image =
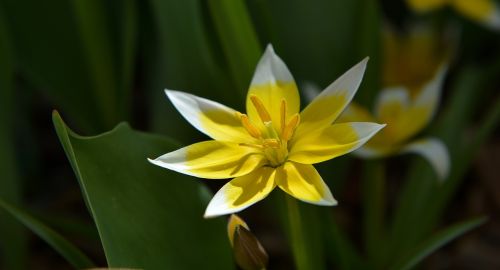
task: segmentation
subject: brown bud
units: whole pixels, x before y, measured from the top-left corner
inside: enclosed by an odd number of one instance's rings
[[[228,232],[231,244],[232,244],[234,257],[237,264],[244,270],[257,270],[266,269],[268,262],[268,255],[256,237],[252,234],[244,221],[236,215],[232,215],[228,224]]]

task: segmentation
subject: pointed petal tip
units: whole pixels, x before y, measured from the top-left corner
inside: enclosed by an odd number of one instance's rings
[[[270,43],[268,43],[266,47],[265,52],[269,52],[273,54],[275,54],[275,52],[272,44]]]

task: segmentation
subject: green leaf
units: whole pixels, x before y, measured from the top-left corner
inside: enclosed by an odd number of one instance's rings
[[[94,266],[90,259],[71,243],[64,238],[62,236],[28,214],[20,209],[0,199],[0,207],[8,212],[27,227],[50,245],[73,266],[78,269],[82,269],[89,268]]]
[[[441,247],[445,245],[456,238],[477,227],[487,222],[485,217],[479,217],[481,218],[476,218],[453,225],[435,234],[418,246],[405,256],[393,265],[395,266],[388,268],[394,270],[404,270],[411,269],[419,263],[429,255]]]
[[[206,220],[202,218],[206,204],[200,196],[200,181],[150,164],[145,158],[155,157],[178,148],[176,144],[164,138],[133,131],[127,124],[120,124],[114,130],[95,137],[83,137],[74,133],[66,127],[59,115],[55,112],[52,116],[56,131],[78,179],[89,210],[95,221],[105,252],[109,267],[125,267],[151,269],[231,269],[233,265],[228,241],[225,232],[225,225],[221,219]]]
[[[261,53],[259,42],[244,1],[240,0],[210,0],[208,4],[215,26],[223,48],[224,54],[235,82],[240,94],[242,101],[246,97],[247,89]]]
[[[0,150],[0,172],[2,172],[2,177],[0,177],[0,197],[16,203],[21,203],[22,185],[21,179],[18,174],[18,169],[15,152],[15,146],[13,143],[15,131],[13,119],[15,115],[13,80],[14,82],[13,58],[9,35],[4,18],[4,10],[0,5]],[[16,270],[21,269],[26,269],[27,245],[25,229],[4,211],[0,211],[0,237],[2,240],[0,246],[2,255],[0,268]]]

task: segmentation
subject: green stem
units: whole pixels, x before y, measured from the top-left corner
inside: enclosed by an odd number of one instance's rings
[[[310,267],[311,263],[305,244],[306,240],[303,234],[303,225],[300,212],[299,206],[297,200],[291,196],[285,195],[286,199],[287,216],[289,224],[289,236],[296,267],[297,270],[306,269],[313,269]]]
[[[384,163],[380,159],[375,161],[369,161],[365,162],[365,168],[363,171],[363,186],[362,190],[363,194],[364,222],[364,233],[365,247],[369,260],[374,267],[376,269],[381,267],[381,260],[384,250],[382,245],[385,232],[384,231],[385,200],[385,180]]]

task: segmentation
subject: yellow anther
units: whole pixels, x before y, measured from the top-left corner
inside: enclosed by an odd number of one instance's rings
[[[266,147],[274,148],[276,149],[280,148],[280,144],[278,140],[274,139],[265,139],[263,142],[263,146]]]
[[[257,139],[261,137],[261,133],[250,121],[247,115],[243,114],[241,114],[241,121],[243,126],[252,137],[257,138]]]
[[[283,134],[286,124],[286,102],[283,98],[281,101],[280,112],[280,126],[281,128],[280,133]]]
[[[269,114],[261,100],[257,97],[258,96],[253,95],[251,96],[250,97],[251,101],[253,104],[259,115],[259,116],[264,123],[269,122],[272,120]]]
[[[299,114],[294,114],[288,123],[283,131],[282,135],[282,139],[285,141],[287,141],[291,139],[296,128],[299,124],[300,120],[300,118]]]

